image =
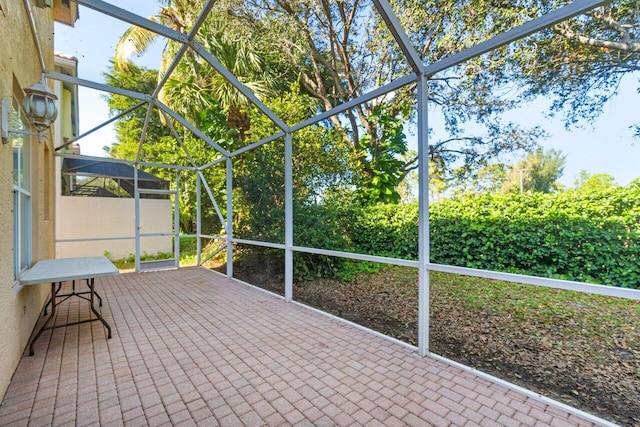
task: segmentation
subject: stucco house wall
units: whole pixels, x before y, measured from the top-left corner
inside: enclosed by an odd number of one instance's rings
[[[49,291],[49,286],[36,286],[22,287],[14,279],[13,260],[13,147],[9,141],[2,141],[0,145],[0,398],[1,401],[22,355]],[[14,95],[21,103],[24,95],[22,88],[28,87],[39,81],[42,72],[38,52],[30,26],[27,9],[23,0],[0,0],[0,97],[11,100]],[[36,137],[27,137],[31,148],[32,252],[32,262],[53,256],[53,199],[53,144],[48,134],[40,143]],[[29,0],[36,25],[38,38],[47,68],[53,66],[53,10],[49,8],[37,8],[34,1]]]

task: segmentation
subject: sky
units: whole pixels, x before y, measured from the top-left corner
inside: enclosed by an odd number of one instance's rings
[[[639,76],[626,76],[617,96],[606,104],[602,115],[595,122],[583,124],[583,128],[566,131],[560,120],[547,118],[539,108],[540,102],[512,114],[524,125],[542,124],[550,135],[542,144],[545,149],[558,149],[568,156],[561,182],[565,186],[572,186],[578,174],[583,169],[590,173],[607,173],[613,176],[619,185],[626,185],[633,179],[640,176],[640,140],[633,141],[633,132],[628,126],[640,122],[640,95],[637,91]],[[109,60],[113,55],[117,41],[129,25],[80,5],[80,18],[73,28],[57,23],[55,27],[55,52],[75,56],[78,60],[78,74],[80,78],[104,83],[103,73],[109,68]],[[109,119],[107,104],[103,98],[105,94],[79,86],[80,123],[80,134],[87,132]],[[116,138],[111,124],[79,140],[82,155],[104,156],[103,147],[111,145]],[[141,0],[135,1],[113,0],[109,2],[146,18],[158,11],[158,0]],[[159,39],[149,52],[135,61],[140,65],[157,69],[163,41]]]

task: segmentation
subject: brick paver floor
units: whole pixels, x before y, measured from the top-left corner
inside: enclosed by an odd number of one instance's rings
[[[421,358],[413,350],[321,314],[221,276],[204,268],[187,268],[176,270],[135,274],[96,279],[97,289],[104,299],[103,314],[114,330],[110,341],[99,321],[45,332],[36,344],[34,357],[23,356],[0,408],[0,425],[103,425],[198,425],[295,426],[408,425],[557,426],[594,425],[588,421],[431,358]],[[87,303],[75,297],[59,307],[57,322],[88,317]]]

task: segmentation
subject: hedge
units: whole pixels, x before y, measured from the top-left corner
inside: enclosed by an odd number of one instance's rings
[[[482,195],[442,201],[433,204],[430,209],[430,248],[431,262],[580,281],[640,289],[640,188],[621,188],[586,193],[571,191],[555,194],[538,193],[518,195],[496,194]],[[417,259],[418,247],[417,243],[418,211],[416,204],[403,205],[378,205],[357,210],[346,223],[346,231],[356,252],[410,259]]]

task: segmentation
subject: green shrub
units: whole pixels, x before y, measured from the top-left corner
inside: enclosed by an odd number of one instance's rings
[[[640,259],[640,189],[619,188],[586,193],[568,192],[556,194],[544,194],[538,193],[518,195],[497,194],[466,197],[454,200],[444,200],[432,205],[430,213],[430,253],[432,262],[438,263],[580,281],[632,288],[640,288],[640,272],[637,266]],[[418,259],[418,204],[405,205],[380,205],[364,208],[351,218],[347,228],[356,252],[410,259]]]
[[[435,263],[524,274],[640,289],[640,188],[621,187],[602,191],[582,192],[571,191],[555,194],[500,194],[471,196],[434,203],[430,208],[430,260]],[[413,260],[418,260],[418,204],[384,204],[362,207],[344,201],[325,205],[301,205],[294,208],[294,245],[392,257]],[[375,264],[344,259],[296,252],[294,256],[294,278],[299,282],[319,277],[347,279],[359,271],[375,269]],[[284,265],[284,251],[271,251],[269,256],[278,257],[280,265]]]
[[[294,210],[294,245],[300,246],[341,251],[351,251],[352,247],[349,236],[344,227],[346,211],[339,207],[320,205],[299,205]],[[297,281],[311,280],[318,277],[333,278],[347,278],[350,273],[350,264],[343,258],[297,252],[294,255],[294,276]]]
[[[414,260],[418,258],[418,206],[416,202],[408,205],[390,204],[381,204],[363,208],[356,211],[345,225],[356,252]]]

